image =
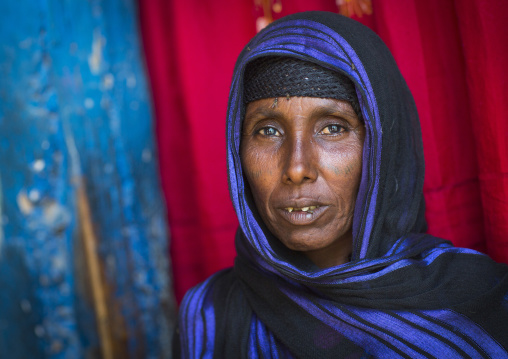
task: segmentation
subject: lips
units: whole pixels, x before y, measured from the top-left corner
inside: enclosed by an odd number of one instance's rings
[[[329,206],[325,204],[318,202],[314,200],[299,200],[286,203],[278,207],[278,213],[288,222],[294,225],[309,225],[316,221],[328,208]]]

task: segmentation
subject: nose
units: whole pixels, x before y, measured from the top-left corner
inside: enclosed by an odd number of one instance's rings
[[[314,155],[315,152],[313,146],[312,139],[308,138],[305,136],[294,136],[296,137],[286,142],[286,150],[284,156],[285,163],[282,181],[285,183],[298,185],[309,182],[314,182],[317,178],[317,168],[318,162]]]

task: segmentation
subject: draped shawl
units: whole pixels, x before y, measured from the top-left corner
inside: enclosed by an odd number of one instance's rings
[[[370,357],[393,358],[508,358],[508,271],[505,265],[495,263],[487,256],[472,250],[453,247],[449,242],[426,234],[423,193],[424,161],[419,121],[413,98],[388,49],[376,34],[359,23],[336,14],[321,12],[308,12],[288,16],[273,23],[252,39],[239,56],[233,75],[227,118],[227,156],[230,193],[240,224],[236,237],[237,256],[234,267],[217,273],[187,293],[181,305],[176,350],[184,358],[357,358]],[[353,249],[350,263],[320,270],[300,253],[287,249],[267,230],[255,208],[242,169],[239,152],[242,121],[245,111],[243,96],[243,76],[246,64],[258,57],[279,55],[299,58],[345,74],[354,82],[366,128],[366,135],[363,150],[362,175],[353,218]]]

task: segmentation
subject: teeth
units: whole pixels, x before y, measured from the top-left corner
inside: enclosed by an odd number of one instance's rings
[[[284,208],[290,213],[294,211],[301,211],[310,213],[314,213],[312,212],[319,206],[307,206],[309,207],[298,208],[290,207]]]

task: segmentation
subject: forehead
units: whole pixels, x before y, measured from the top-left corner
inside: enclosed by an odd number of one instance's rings
[[[348,101],[325,98],[307,97],[276,97],[258,100],[251,102],[247,105],[244,122],[249,122],[264,117],[302,116],[306,117],[330,114],[340,115],[348,117],[357,117],[352,105]]]

